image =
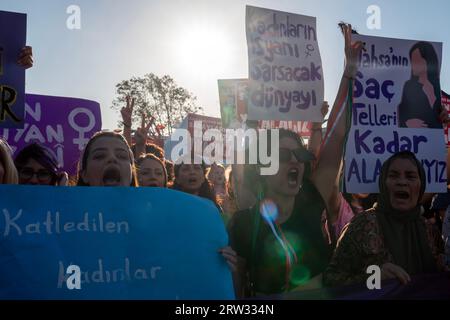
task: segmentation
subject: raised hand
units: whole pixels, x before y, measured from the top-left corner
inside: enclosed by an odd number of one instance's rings
[[[153,122],[151,121],[149,121],[146,125],[146,117],[144,113],[142,114],[141,123],[141,127],[137,128],[135,135],[136,146],[137,145],[145,145],[149,130]]]
[[[58,179],[57,184],[59,186],[68,186],[69,184],[69,177],[67,172],[63,171],[58,175]]]
[[[329,105],[327,101],[323,101],[323,103],[321,109],[321,113],[323,117],[324,119],[327,114],[329,110]]]
[[[126,107],[123,107],[121,110],[121,114],[123,122],[123,125],[128,128],[131,128],[132,120],[132,115],[135,101],[134,97],[132,100],[130,96],[127,96],[126,99]]]
[[[33,66],[34,60],[33,62],[32,47],[30,46],[25,46],[25,47],[21,49],[17,63],[26,69],[27,69]]]
[[[146,153],[146,144],[149,131],[154,122],[154,118],[150,116],[150,119],[147,124],[146,119],[146,117],[144,113],[142,113],[141,123],[141,127],[136,130],[135,135],[136,150],[137,156],[139,156]]]
[[[329,105],[327,101],[323,101],[321,109],[322,118],[324,119],[329,109]],[[322,130],[322,122],[313,122],[311,126],[311,130],[316,131]],[[318,141],[319,146],[321,142],[322,141]],[[317,147],[319,147],[318,145]]]
[[[342,24],[342,30],[344,35],[345,43],[345,58],[346,62],[344,76],[350,78],[354,78],[356,74],[358,68],[357,66],[358,58],[360,54],[361,50],[363,50],[364,46],[363,42],[360,41],[352,42],[352,26],[349,24]]]

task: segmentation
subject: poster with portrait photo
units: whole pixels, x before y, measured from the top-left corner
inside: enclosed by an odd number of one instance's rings
[[[382,163],[395,152],[407,150],[412,151],[421,161],[427,176],[427,192],[446,192],[446,151],[443,127],[438,117],[442,109],[439,78],[442,53],[442,43],[425,41],[397,39],[359,35],[354,35],[354,40],[365,42],[365,50],[360,54],[357,74],[354,83],[353,100],[351,116],[351,126],[345,150],[345,185],[348,193],[365,193],[378,192],[378,178]]]

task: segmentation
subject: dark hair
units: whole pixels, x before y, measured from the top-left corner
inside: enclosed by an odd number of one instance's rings
[[[7,141],[0,137],[0,164],[3,165],[4,170],[3,181],[0,181],[0,184],[18,184],[18,175],[17,170],[12,157],[12,151]]]
[[[226,187],[225,189],[226,193],[230,198],[235,199],[236,197],[234,191],[235,184],[235,180],[233,174],[233,170],[231,166],[229,166],[226,170]]]
[[[427,76],[428,80],[432,83],[436,97],[440,97],[439,72],[439,63],[437,54],[434,48],[430,42],[420,41],[413,45],[409,52],[409,55],[411,63],[411,79],[416,78],[413,74],[412,67],[412,54],[417,48],[419,51],[421,56],[425,59],[427,67]]]
[[[280,130],[279,128],[279,136],[280,140],[287,137],[292,139],[295,140],[300,147],[304,152],[305,154],[309,154],[312,158],[316,158],[312,154],[307,148],[301,136],[294,132],[286,129],[281,128]],[[309,161],[305,161],[304,164],[305,168],[304,170],[303,181],[310,178],[311,176],[311,164]],[[269,152],[270,150],[270,143],[269,145]],[[271,132],[270,129],[269,132]]]
[[[100,139],[98,138],[106,137],[118,139],[123,142],[126,146],[129,152],[130,162],[131,162],[132,178],[130,186],[134,187],[138,187],[138,182],[136,174],[136,170],[134,162],[134,158],[130,148],[127,142],[124,137],[120,134],[116,132],[110,131],[99,131],[92,136],[85,147],[78,163],[77,182],[77,186],[89,186],[89,184],[84,181],[81,174],[84,169],[85,169],[87,165],[87,161],[90,149],[95,140]]]
[[[367,197],[363,198],[354,198],[352,193],[343,192],[342,195],[344,199],[348,203],[352,210],[354,214],[358,214],[359,213],[357,209],[353,205],[353,200],[357,200],[361,206],[364,211],[372,208],[373,206],[377,201],[377,194],[373,193],[370,193]]]
[[[169,183],[173,182],[174,178],[174,165],[172,161],[165,159],[164,161],[166,170],[167,172],[167,179],[168,183]]]
[[[219,207],[217,199],[213,188],[211,183],[206,176],[207,167],[206,166],[204,162],[202,162],[201,165],[203,170],[204,180],[204,181],[200,187],[198,194],[198,196],[211,200],[217,207]],[[171,187],[171,188],[175,190],[184,191],[181,186],[177,183],[177,177],[179,176],[179,172],[182,166],[188,164],[182,163],[178,164],[175,164],[174,167],[175,178]]]
[[[36,142],[33,142],[22,149],[17,155],[14,161],[16,167],[19,172],[27,163],[31,159],[35,160],[47,170],[52,176],[50,183],[52,185],[56,184],[58,179],[59,167],[58,162],[54,156],[51,151],[44,146]]]
[[[151,143],[147,142],[145,146],[145,154],[152,154],[156,156],[158,158],[162,160],[164,160],[165,156],[165,153],[163,149],[159,146],[153,143]],[[141,157],[138,155],[136,153],[136,144],[131,145],[131,149],[135,158]]]
[[[148,159],[151,160],[158,162],[161,166],[163,170],[164,178],[164,187],[167,187],[167,181],[168,183],[167,175],[167,171],[164,163],[160,158],[153,154],[149,153],[142,155],[135,161],[138,173],[141,169],[141,166],[143,161]]]

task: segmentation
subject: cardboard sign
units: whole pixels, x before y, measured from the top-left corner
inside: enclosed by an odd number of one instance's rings
[[[228,299],[234,299],[234,293],[230,270],[224,258],[218,253],[218,249],[228,245],[227,234],[217,208],[211,201],[173,190],[156,188],[106,187],[61,187],[0,185],[1,212],[0,217],[0,299]],[[80,272],[80,289],[70,289],[72,273],[67,270],[70,265],[78,265]]]
[[[9,128],[22,128],[24,124],[25,88],[25,69],[17,63],[20,51],[26,44],[26,15],[18,13],[0,11],[0,127]]]
[[[427,177],[427,192],[446,192],[446,151],[442,125],[439,120],[441,105],[439,77],[442,49],[442,43],[385,38],[359,35],[353,35],[354,40],[366,42],[366,51],[360,54],[358,71],[354,85],[352,120],[345,153],[345,180],[347,193],[365,193],[378,192],[378,178],[383,162],[394,153],[405,150],[413,152],[422,163]]]
[[[246,31],[248,48],[249,70],[248,120],[307,120],[315,122],[322,122],[321,108],[323,101],[324,90],[322,65],[317,38],[316,19],[312,17],[255,7],[246,6]]]

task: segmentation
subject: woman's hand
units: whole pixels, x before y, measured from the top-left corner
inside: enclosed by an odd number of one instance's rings
[[[321,109],[321,113],[324,119],[326,115],[327,115],[329,110],[329,106],[328,101],[323,101],[323,103]]]
[[[58,179],[57,184],[59,186],[68,186],[69,184],[69,180],[68,173],[64,171],[58,175]]]
[[[352,28],[350,24],[345,24],[341,27],[343,32],[345,41],[345,69],[344,76],[350,78],[355,78],[358,67],[357,65],[358,61],[358,58],[360,54],[361,50],[363,50],[364,46],[363,42],[357,41],[352,43]]]
[[[224,257],[232,272],[236,272],[237,270],[237,255],[235,251],[229,246],[220,248],[218,252]]]
[[[136,129],[135,137],[136,145],[139,146],[145,146],[147,139],[148,133],[154,121],[153,118],[148,121],[150,122],[146,123],[146,118],[145,114],[142,114],[141,123],[141,127]]]
[[[33,66],[34,60],[33,62],[32,47],[30,46],[25,46],[25,47],[21,49],[17,63],[21,66],[27,69]]]
[[[128,128],[131,128],[132,120],[132,115],[135,101],[134,97],[132,100],[130,96],[127,96],[126,99],[126,107],[123,107],[121,110],[121,114],[123,122],[123,125]]]
[[[322,107],[321,108],[321,112],[323,119],[324,119],[327,114],[329,110],[329,105],[327,101],[323,101]],[[322,130],[322,126],[323,122],[312,122],[311,129],[312,130]]]
[[[409,275],[404,269],[397,265],[390,263],[386,263],[382,265],[381,272],[381,276],[382,280],[389,279],[397,278],[401,283],[405,285],[411,281],[411,279]]]

